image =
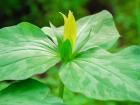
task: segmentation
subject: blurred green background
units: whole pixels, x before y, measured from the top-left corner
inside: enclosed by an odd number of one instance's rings
[[[76,18],[77,19],[84,16],[96,13],[104,9],[108,10],[113,14],[116,25],[121,35],[119,46],[124,47],[129,45],[134,44],[140,45],[140,0],[0,0],[0,10],[1,8],[0,17],[0,27],[3,27],[16,24],[23,21],[27,21],[39,26],[40,27],[42,27],[48,25],[50,20],[54,25],[59,26],[63,24],[63,19],[58,12],[62,12],[66,14],[67,14],[69,9],[73,11]]]
[[[63,12],[61,13],[67,14],[69,10],[73,11],[76,19],[78,19],[84,16],[96,13],[100,11],[105,9],[111,12],[113,15],[116,26],[120,33],[121,37],[118,42],[116,50],[119,47],[126,47],[133,44],[138,45],[140,46],[140,0],[0,0],[0,10],[1,8],[0,17],[0,28],[7,26],[14,25],[23,21],[26,21],[34,24],[40,27],[47,26],[49,25],[49,21],[50,21],[56,26],[64,25],[63,24],[63,19],[59,13],[57,12]],[[68,105],[140,105],[139,103],[125,102],[106,101],[102,101],[89,99],[77,93],[73,93],[66,89],[65,91],[64,100]],[[42,76],[46,78],[40,79],[45,82],[52,88],[52,92],[56,93],[58,84],[56,72],[55,68],[52,68],[51,72],[48,73],[49,77],[44,76]]]

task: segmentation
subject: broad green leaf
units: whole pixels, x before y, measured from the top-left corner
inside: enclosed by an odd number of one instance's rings
[[[91,98],[103,100],[128,100],[133,101],[140,102],[140,48],[136,46],[131,46],[117,53],[113,54],[110,53],[100,48],[93,48],[84,52],[80,53],[82,54],[77,55],[77,58],[73,60],[62,65],[61,69],[59,74],[62,81],[67,88],[74,92],[78,92],[83,94]]]
[[[64,105],[62,100],[61,100],[58,98],[51,95],[50,96],[50,91],[46,85],[35,80],[33,80],[29,79],[31,80],[26,80],[19,82],[13,84],[7,88],[1,91],[0,92],[0,105]]]
[[[59,60],[58,56],[56,52],[56,46],[41,30],[41,29],[29,23],[24,22],[17,25],[0,29],[0,81],[5,80],[20,80],[28,78],[35,74],[43,73],[44,72],[52,66],[56,64]]]
[[[76,43],[74,50],[75,53],[85,51],[93,47],[98,46],[102,47],[103,48],[107,49],[111,48],[116,41],[119,37],[120,36],[117,30],[113,21],[112,15],[107,11],[105,10],[96,14],[89,16],[84,17],[78,20],[77,23],[77,28]],[[48,27],[43,27],[42,29],[45,33],[49,35],[55,40],[57,40],[56,39],[55,35],[51,34],[55,31]],[[63,26],[56,29],[59,34],[60,32],[61,37],[63,37],[64,26],[63,28]]]
[[[108,49],[108,48],[112,47],[114,43],[115,43],[119,36],[119,34],[114,24],[112,15],[107,11],[105,10],[103,11],[102,11],[94,15],[89,16],[85,17],[82,18],[77,21],[78,29],[76,44],[76,46],[75,50],[78,51],[76,50],[84,51],[93,47],[94,46],[100,46],[100,47]]]

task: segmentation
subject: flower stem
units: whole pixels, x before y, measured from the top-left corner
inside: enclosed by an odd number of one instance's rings
[[[60,79],[59,90],[59,94],[58,94],[60,98],[64,99],[63,98],[64,88],[64,85]]]
[[[58,91],[58,97],[62,98],[63,99],[63,94],[64,94],[64,85],[61,80],[60,77],[59,77],[59,91]],[[56,66],[58,70],[60,69],[61,66],[61,63],[58,63]],[[58,75],[59,76],[59,75]]]

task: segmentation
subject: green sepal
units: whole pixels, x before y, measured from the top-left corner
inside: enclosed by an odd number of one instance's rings
[[[63,44],[59,46],[60,48],[59,47],[60,51],[60,54],[62,61],[67,62],[65,61],[69,61],[72,57],[72,47],[70,41],[71,40],[66,39],[68,40],[66,40],[62,43]]]

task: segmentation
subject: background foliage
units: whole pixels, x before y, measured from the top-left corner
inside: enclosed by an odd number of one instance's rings
[[[27,21],[41,27],[49,25],[49,21],[51,21],[54,25],[59,26],[63,24],[63,19],[59,13],[57,13],[61,11],[63,13],[67,14],[68,10],[69,10],[73,11],[76,18],[77,19],[84,16],[96,13],[104,9],[106,9],[110,11],[113,15],[116,25],[121,35],[119,42],[116,46],[121,47],[125,47],[132,44],[140,45],[140,1],[138,0],[86,0],[1,0],[0,3],[1,10],[0,15],[0,26],[1,28],[7,26],[16,24],[21,22],[22,21]],[[138,103],[126,102],[119,102],[109,101],[105,102],[97,100],[88,99],[85,97],[81,95],[75,93],[75,94],[71,93],[70,91],[66,89],[65,91],[64,99],[68,105],[75,105],[79,103],[81,103],[78,105],[94,105],[92,104],[99,105],[138,105]],[[40,75],[40,76],[39,80],[46,82],[52,89],[52,93],[57,93],[57,86],[59,85],[57,80],[58,76],[54,74],[58,71],[54,68],[52,68],[53,70],[46,75],[47,74]],[[1,84],[0,88],[2,88],[8,85],[4,83],[4,86],[2,85]],[[115,51],[119,48],[115,47],[114,49]]]
[[[62,12],[66,14],[68,10],[72,10],[73,11],[76,18],[77,19],[86,15],[93,14],[102,10],[105,9],[109,10],[113,15],[117,26],[120,33],[122,35],[120,43],[121,46],[126,46],[132,44],[140,44],[140,4],[139,0],[112,0],[0,0],[0,5],[2,12],[0,12],[0,18],[1,22],[0,23],[0,27],[8,26],[11,25],[16,24],[22,21],[27,21],[32,23],[41,27],[44,26],[49,25],[49,21],[50,21],[57,26],[59,26],[63,24],[63,19],[58,12]]]

